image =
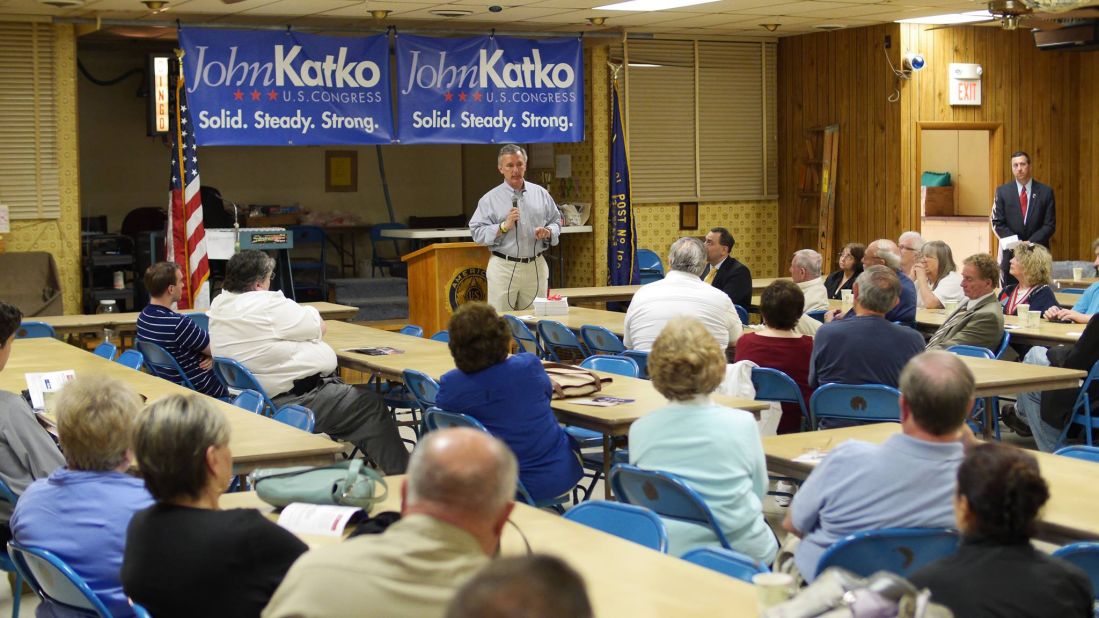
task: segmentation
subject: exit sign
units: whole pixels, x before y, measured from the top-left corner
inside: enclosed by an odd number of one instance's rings
[[[950,83],[949,81],[950,104],[962,106],[979,106],[981,102],[981,76],[983,72],[980,65],[973,64],[951,63],[949,67]]]

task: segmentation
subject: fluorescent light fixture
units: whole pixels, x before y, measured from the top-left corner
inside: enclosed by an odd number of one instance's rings
[[[645,11],[658,11],[714,2],[718,0],[629,0],[629,1],[595,7],[594,10],[636,11],[640,12]]]
[[[970,23],[984,21],[992,19],[994,17],[986,10],[961,13],[957,13],[897,20],[896,23],[920,24],[933,25],[948,25]]]

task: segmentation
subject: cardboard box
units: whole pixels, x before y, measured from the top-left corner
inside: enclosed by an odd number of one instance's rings
[[[548,300],[544,298],[536,298],[533,305],[534,315],[541,316],[568,315],[568,306],[567,297],[560,300]]]
[[[922,203],[924,216],[955,216],[954,193],[954,186],[935,187],[925,186],[922,189]]]

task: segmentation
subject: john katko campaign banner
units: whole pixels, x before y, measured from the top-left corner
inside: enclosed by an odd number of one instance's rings
[[[448,39],[440,39],[400,34],[396,37],[398,140],[402,144],[437,143],[575,142],[583,140],[583,84],[581,42],[578,38],[533,40],[496,36]]]
[[[384,35],[355,38],[320,36],[288,31],[249,31],[184,28],[180,32],[186,86],[197,145],[311,145],[391,143],[392,133],[388,36]]]

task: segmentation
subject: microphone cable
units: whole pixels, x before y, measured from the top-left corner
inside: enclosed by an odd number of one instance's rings
[[[516,290],[515,298],[512,300],[511,292],[517,268],[520,262],[514,260],[511,273],[509,280],[506,296],[508,305],[513,311],[526,310],[532,306],[539,286],[537,281],[538,273],[536,260],[535,262],[536,282],[536,290],[530,302],[522,307],[518,307],[522,290],[520,289]],[[520,221],[522,217],[520,215],[520,219],[515,222],[515,235],[517,253],[521,253],[520,236]],[[512,207],[518,209],[522,193],[525,193],[525,189],[518,193],[513,192],[512,201]],[[531,257],[534,258],[535,247],[534,245],[537,241],[532,234]]]

